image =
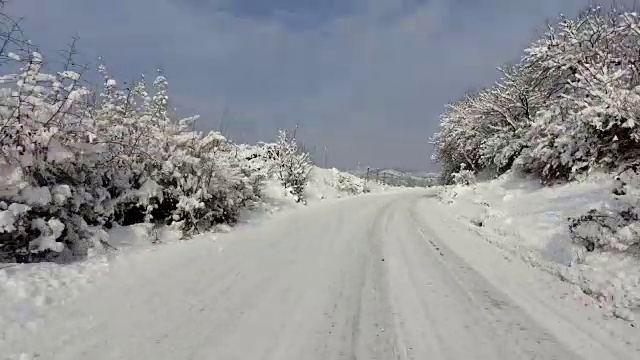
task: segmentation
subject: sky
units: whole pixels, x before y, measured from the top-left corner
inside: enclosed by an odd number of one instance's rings
[[[98,55],[102,57],[112,73],[119,79],[134,79],[142,73],[153,75],[159,67],[169,79],[173,104],[183,113],[201,115],[198,125],[203,130],[223,128],[230,139],[243,142],[273,139],[278,128],[292,128],[298,125],[301,140],[318,160],[327,148],[327,166],[350,168],[361,166],[423,170],[437,170],[430,158],[433,149],[428,140],[438,129],[439,117],[446,103],[462,97],[466,91],[490,85],[498,78],[497,66],[519,59],[525,46],[544,28],[545,22],[561,13],[570,15],[587,6],[588,0],[104,0],[11,0],[4,11],[14,17],[24,17],[22,24],[29,38],[40,47],[45,56],[65,48],[73,36],[79,36],[80,60],[95,65]]]

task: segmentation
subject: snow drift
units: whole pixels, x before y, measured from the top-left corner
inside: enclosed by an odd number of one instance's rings
[[[551,187],[542,186],[539,181],[510,172],[495,180],[468,185],[459,185],[442,188],[438,196],[441,202],[448,204],[458,217],[474,228],[486,240],[538,267],[580,287],[582,291],[598,300],[603,308],[613,315],[634,322],[640,314],[640,259],[633,247],[620,245],[618,240],[601,232],[591,223],[589,230],[591,235],[596,237],[601,245],[596,248],[589,248],[572,233],[571,219],[578,219],[589,212],[617,208],[619,201],[612,192],[619,185],[611,176],[602,174],[592,176],[589,180]],[[638,242],[637,230],[638,222],[623,223],[618,232],[635,235],[634,242]]]

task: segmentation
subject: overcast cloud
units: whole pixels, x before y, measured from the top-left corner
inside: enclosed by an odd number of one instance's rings
[[[200,127],[216,129],[226,108],[228,131],[232,138],[242,141],[270,140],[278,127],[298,125],[308,148],[329,148],[329,165],[354,168],[359,161],[364,165],[418,169],[434,168],[429,159],[431,149],[427,139],[437,130],[438,118],[446,102],[462,96],[466,90],[490,84],[498,77],[495,67],[519,57],[524,47],[547,19],[560,13],[573,14],[588,4],[585,0],[208,0],[13,0],[7,9],[10,15],[25,17],[24,26],[30,38],[47,52],[62,49],[72,36],[80,35],[80,48],[89,62],[102,54],[113,73],[122,79],[130,79],[141,73],[153,74],[156,68],[163,68],[168,75],[175,104],[185,112],[201,114]]]

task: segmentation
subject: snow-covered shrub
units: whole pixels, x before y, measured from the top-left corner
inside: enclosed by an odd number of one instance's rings
[[[454,184],[459,185],[471,185],[475,183],[476,183],[476,178],[474,172],[466,169],[466,165],[464,163],[460,165],[460,171],[452,174]]]
[[[239,156],[236,147],[216,131],[205,134],[193,130],[193,123],[197,118],[175,120],[169,115],[168,81],[161,75],[154,80],[155,95],[149,96],[143,81],[139,82],[133,93],[113,92],[114,80],[106,79],[105,88],[111,91],[104,95],[109,99],[138,99],[139,106],[131,104],[126,107],[130,112],[135,110],[134,121],[122,119],[129,129],[139,127],[137,131],[116,133],[117,138],[106,141],[111,145],[110,154],[120,154],[114,160],[126,159],[127,175],[118,182],[120,188],[113,192],[123,211],[116,215],[116,222],[127,224],[145,221],[176,225],[186,233],[199,232],[210,228],[216,223],[234,223],[241,208],[251,205],[259,196],[263,176],[252,168],[246,159]],[[104,107],[108,118],[113,119],[112,106]],[[109,132],[109,136],[114,136],[114,132]]]
[[[43,71],[43,56],[35,52],[22,60],[23,65],[19,73],[0,77],[4,87],[0,91],[0,260],[25,262],[85,256],[90,248],[104,245],[104,229],[116,224],[124,225],[146,222],[176,226],[187,234],[206,230],[219,223],[233,223],[242,208],[251,206],[259,197],[265,170],[256,169],[253,164],[219,133],[204,134],[193,130],[194,118],[176,119],[169,112],[168,81],[160,73],[151,87],[143,79],[128,87],[120,88],[118,82],[110,76],[104,66],[98,67],[103,79],[103,89],[98,95],[80,85],[81,74],[68,70],[48,74]]]
[[[574,242],[585,247],[587,251],[602,250],[625,252],[640,254],[640,183],[637,171],[622,177],[618,177],[613,192],[612,200],[598,209],[592,209],[583,215],[569,219],[569,230]]]
[[[250,206],[259,199],[260,191],[264,177],[242,164],[247,161],[235,155],[234,146],[218,133],[210,133],[204,137],[198,133],[185,133],[176,146],[162,168],[153,174],[152,178],[164,189],[160,205],[168,201],[173,209],[167,213],[170,217],[162,221],[179,224],[185,232],[204,231],[219,223],[234,223],[241,209]]]
[[[273,170],[276,176],[284,188],[288,190],[295,197],[297,202],[304,202],[304,190],[308,182],[309,173],[311,169],[311,163],[308,154],[302,151],[298,146],[295,136],[290,136],[288,132],[284,130],[280,130],[276,139],[276,143],[269,147],[269,157],[275,160]]]
[[[364,180],[357,177],[353,175],[341,172],[336,170],[336,178],[337,178],[335,186],[338,191],[344,192],[351,195],[355,195],[364,193],[369,191],[366,187]]]
[[[91,238],[91,231],[86,222],[98,221],[103,212],[102,204],[106,191],[93,185],[101,180],[95,178],[93,166],[87,159],[96,155],[96,151],[87,146],[94,126],[86,100],[90,92],[86,88],[79,86],[80,74],[69,70],[50,74],[43,72],[43,56],[35,51],[25,59],[19,73],[2,76],[4,88],[0,89],[0,168],[5,181],[0,199],[11,207],[19,206],[24,210],[12,230],[4,231],[2,245],[11,244],[12,252],[29,257],[31,253],[59,252],[67,245],[74,245],[78,237]],[[72,195],[71,186],[78,187]],[[75,246],[68,246],[69,250],[76,251]]]

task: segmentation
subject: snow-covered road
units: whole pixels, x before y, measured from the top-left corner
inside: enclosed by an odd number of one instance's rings
[[[637,349],[601,326],[594,309],[578,309],[578,299],[559,296],[571,287],[520,262],[506,259],[504,255],[487,243],[477,239],[440,208],[426,191],[410,191],[340,200],[281,215],[269,221],[240,229],[215,241],[206,238],[157,247],[152,251],[131,255],[131,261],[121,262],[112,272],[80,296],[56,308],[32,335],[12,336],[0,341],[0,354],[27,353],[37,359],[155,359],[276,360],[381,359],[639,359]]]

